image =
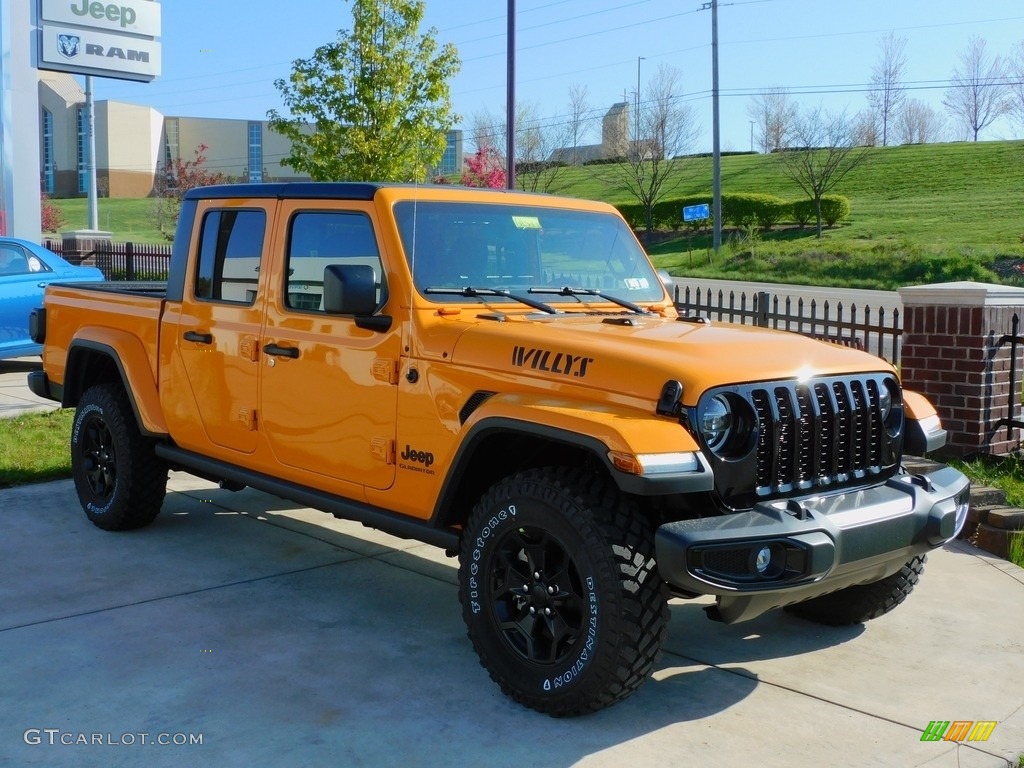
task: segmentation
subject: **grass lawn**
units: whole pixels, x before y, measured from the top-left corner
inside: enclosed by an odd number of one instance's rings
[[[71,472],[69,451],[70,435],[74,411],[68,409],[28,414],[8,419],[0,419],[0,488],[69,477]]]
[[[98,200],[98,221],[100,230],[112,232],[114,242],[161,243],[168,243],[155,225],[155,200],[151,198],[138,199],[102,198]],[[64,224],[61,231],[86,229],[88,217],[86,199],[82,198],[52,199],[61,212]],[[57,235],[49,234],[51,238]]]

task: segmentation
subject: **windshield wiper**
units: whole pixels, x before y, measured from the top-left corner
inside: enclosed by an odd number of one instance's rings
[[[468,286],[460,289],[435,288],[429,287],[424,289],[424,293],[442,295],[456,295],[465,297],[488,296],[501,296],[549,314],[556,314],[560,312],[547,304],[529,297],[510,292],[506,289],[484,288],[477,288]]]
[[[565,286],[561,288],[531,288],[527,291],[532,294],[546,294],[564,296],[577,296],[581,295],[590,296],[594,296],[616,304],[638,314],[650,314],[650,311],[640,306],[629,301],[595,289],[587,289]]]

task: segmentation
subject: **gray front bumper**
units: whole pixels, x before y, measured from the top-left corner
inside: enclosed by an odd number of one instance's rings
[[[896,476],[874,487],[833,495],[760,503],[748,512],[663,524],[656,531],[656,552],[660,574],[677,592],[718,595],[717,617],[729,623],[750,619],[767,610],[795,603],[852,585],[875,582],[899,570],[909,559],[938,547],[956,536],[965,522],[970,490],[969,480],[959,471],[946,467],[928,475]],[[771,555],[766,566],[763,556],[758,570],[757,556],[766,549]]]

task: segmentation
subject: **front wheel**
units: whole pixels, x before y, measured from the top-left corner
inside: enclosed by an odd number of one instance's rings
[[[838,626],[862,623],[881,616],[891,611],[906,600],[918,582],[923,571],[927,556],[921,555],[910,559],[898,572],[876,582],[848,587],[841,590],[786,607],[785,610],[804,619],[827,625]]]
[[[473,510],[465,528],[460,556],[460,597],[468,633],[483,666],[506,694],[524,705],[555,716],[575,715],[600,709],[626,698],[648,678],[666,633],[668,591],[658,573],[654,557],[653,529],[608,479],[569,467],[528,470],[504,479],[490,489]]]
[[[83,394],[77,408],[72,428],[71,443],[72,474],[79,499],[89,520],[102,529],[113,531],[131,530],[150,524],[159,513],[165,493],[168,472],[167,465],[155,455],[155,441],[141,434],[123,388],[115,384],[100,384],[91,387]]]

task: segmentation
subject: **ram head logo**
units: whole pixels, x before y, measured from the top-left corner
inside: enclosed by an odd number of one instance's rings
[[[80,38],[78,35],[64,34],[58,34],[57,39],[57,44],[59,52],[66,58],[73,58],[78,55],[80,48]]]

